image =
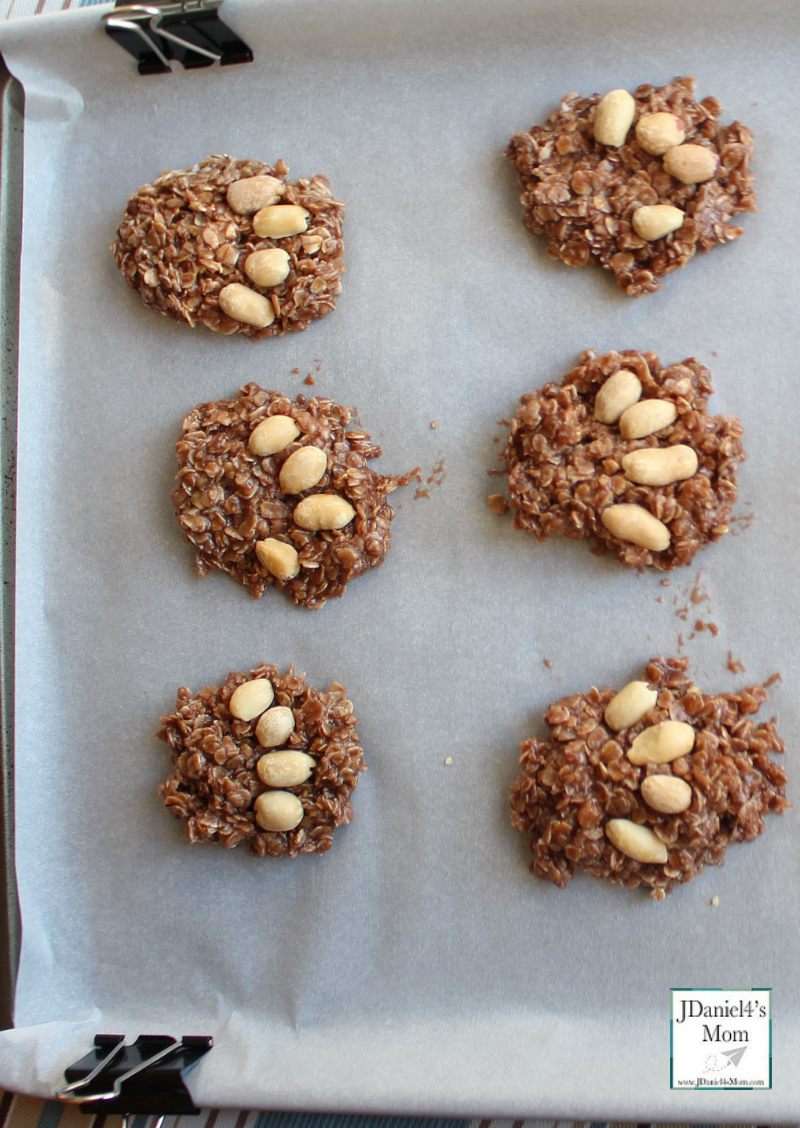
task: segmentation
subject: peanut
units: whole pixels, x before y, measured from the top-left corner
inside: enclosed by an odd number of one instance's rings
[[[685,217],[684,213],[679,208],[666,204],[638,207],[633,213],[631,222],[636,233],[643,239],[650,241],[658,240],[679,229],[683,224]]]
[[[298,494],[311,488],[321,480],[327,469],[327,455],[322,449],[316,446],[304,446],[294,451],[282,465],[279,476],[279,485],[284,494]]]
[[[656,704],[658,694],[656,690],[650,688],[648,684],[642,681],[632,681],[616,694],[607,705],[604,716],[609,727],[615,731],[619,731],[635,724]]]
[[[253,227],[256,234],[259,238],[269,238],[278,239],[302,233],[307,230],[310,213],[304,208],[298,205],[283,204],[264,207],[256,213],[253,219]]]
[[[594,414],[598,421],[607,424],[616,423],[624,411],[640,399],[642,392],[642,387],[641,383],[634,373],[628,370],[622,369],[609,376],[596,394]]]
[[[221,289],[218,296],[220,307],[226,315],[235,320],[259,328],[266,328],[275,320],[275,314],[271,301],[264,296],[240,283],[231,283]]]
[[[261,716],[256,727],[256,739],[261,746],[267,748],[278,747],[286,741],[295,728],[295,721],[293,711],[288,706],[275,706],[266,710]]]
[[[638,143],[647,153],[657,156],[662,155],[672,148],[681,145],[685,139],[685,130],[682,121],[676,115],[666,112],[659,112],[642,116],[636,124],[635,132]]]
[[[257,762],[256,769],[259,777],[265,785],[280,788],[297,786],[307,780],[312,774],[316,761],[310,756],[303,752],[291,750],[264,754]]]
[[[260,563],[277,579],[287,581],[297,576],[300,569],[299,554],[293,546],[274,538],[268,538],[255,544],[256,555]]]
[[[300,430],[292,417],[283,415],[275,415],[262,420],[251,433],[248,442],[248,446],[251,452],[259,457],[266,457],[284,449],[300,434]]]
[[[289,792],[283,791],[270,791],[263,793],[256,798],[254,805],[255,818],[260,827],[268,831],[277,832],[285,832],[295,828],[302,821],[304,814],[302,804],[297,796]]]
[[[619,851],[636,861],[647,863],[662,864],[668,861],[668,851],[666,846],[651,829],[626,819],[617,818],[609,820],[604,830],[609,840]]]
[[[285,190],[285,185],[277,178],[267,175],[245,177],[229,184],[226,194],[228,203],[232,210],[239,214],[252,214],[269,205],[274,205],[280,198]]]
[[[667,526],[646,509],[636,504],[622,503],[608,506],[600,512],[601,521],[614,536],[652,551],[660,552],[667,549],[671,541],[671,535]]]
[[[314,494],[305,498],[295,507],[293,515],[295,523],[302,528],[311,531],[340,529],[350,522],[356,515],[355,510],[346,499],[334,494]]]
[[[594,137],[601,144],[616,147],[623,146],[635,115],[636,103],[632,96],[624,89],[615,89],[606,94],[597,105],[594,122]]]
[[[266,288],[274,287],[282,283],[287,278],[290,271],[290,259],[288,253],[280,248],[269,248],[256,251],[247,256],[244,263],[244,271],[256,285]]]
[[[684,780],[676,776],[656,774],[646,777],[642,782],[640,789],[642,796],[649,806],[661,813],[670,814],[676,814],[688,809],[692,800],[692,790],[690,785]]]
[[[663,486],[690,478],[696,473],[698,466],[698,458],[693,448],[683,444],[678,444],[673,446],[661,447],[647,447],[631,451],[622,458],[621,465],[626,478],[634,483],[655,486]]]
[[[719,161],[716,153],[706,146],[690,144],[682,144],[669,149],[664,156],[664,168],[672,176],[686,184],[702,183],[712,178],[716,173]]]
[[[674,401],[649,398],[641,401],[625,411],[619,419],[619,427],[622,437],[628,440],[646,437],[672,424],[677,419],[677,409]]]
[[[257,678],[239,685],[232,694],[229,703],[229,710],[234,718],[245,721],[250,721],[268,709],[274,697],[274,691],[271,682],[264,678]]]
[[[644,729],[633,741],[627,753],[628,759],[635,765],[668,763],[692,751],[695,740],[695,732],[692,726],[684,721],[666,720]]]

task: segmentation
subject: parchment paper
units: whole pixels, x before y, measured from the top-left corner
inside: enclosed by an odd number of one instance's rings
[[[14,1030],[0,1038],[0,1084],[47,1095],[97,1032],[213,1034],[217,1045],[192,1076],[194,1099],[206,1105],[474,1115],[771,1122],[795,1118],[799,1106],[798,815],[770,818],[765,835],[663,902],[580,877],[563,892],[530,876],[525,838],[510,828],[507,799],[522,739],[540,733],[547,704],[567,693],[636,677],[652,655],[686,653],[701,687],[724,692],[781,673],[766,710],[777,715],[795,779],[798,744],[798,327],[798,7],[789,0],[750,5],[723,2],[402,0],[226,0],[222,16],[256,51],[254,64],[145,79],[101,29],[99,8],[2,27],[0,49],[26,89],[25,208],[20,369],[16,767],[17,866],[24,931]],[[627,572],[575,542],[537,543],[487,507],[503,426],[523,392],[560,377],[585,347],[653,349],[666,364],[694,355],[713,370],[715,409],[742,417],[748,452],[732,534],[670,579]],[[302,612],[271,591],[258,603],[222,573],[199,581],[168,502],[181,419],[195,403],[228,395],[250,378],[295,395],[318,393],[358,407],[363,426],[383,444],[383,472],[422,468],[430,497],[401,492],[388,561],[319,612]],[[628,300],[602,272],[554,265],[522,225],[514,175],[502,152],[512,133],[544,119],[569,89],[588,93],[688,74],[756,133],[759,207],[740,242],[700,258],[641,301]],[[347,206],[345,287],[337,311],[304,333],[255,344],[173,324],[145,309],[124,284],[107,249],[129,194],[167,168],[185,168],[213,151],[289,162],[294,176],[324,173]],[[153,736],[181,684],[196,689],[265,660],[298,667],[317,688],[341,680],[355,704],[369,768],[355,795],[355,817],[326,856],[277,862],[190,844],[155,792],[168,771],[166,748]],[[669,987],[773,987],[774,1088],[769,1093],[669,1091]],[[698,616],[719,630],[695,631]]]

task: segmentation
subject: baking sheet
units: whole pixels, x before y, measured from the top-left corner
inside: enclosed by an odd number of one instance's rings
[[[507,801],[521,739],[539,732],[547,704],[566,693],[637,676],[651,655],[685,653],[702,688],[728,691],[781,672],[766,709],[778,716],[792,772],[799,740],[797,400],[798,225],[792,216],[797,179],[798,11],[794,4],[588,2],[315,0],[225,3],[224,18],[256,51],[254,64],[144,79],[99,28],[99,8],[2,27],[0,49],[26,93],[17,524],[16,857],[24,934],[13,1030],[0,1036],[0,1084],[47,1095],[97,1031],[212,1033],[217,1046],[190,1078],[202,1105],[470,1115],[771,1122],[797,1118],[800,1035],[798,817],[769,818],[767,834],[662,903],[581,877],[563,893],[528,874],[525,838],[509,828]],[[534,543],[486,506],[505,418],[525,391],[560,376],[586,347],[654,350],[666,364],[694,355],[713,370],[714,409],[741,416],[750,458],[741,471],[734,534],[670,577],[631,574],[573,542]],[[294,394],[321,394],[358,407],[363,426],[383,444],[382,472],[422,468],[430,496],[397,493],[393,548],[384,566],[318,612],[302,612],[271,591],[258,603],[222,574],[197,580],[168,502],[180,419],[194,403],[230,394],[248,379]],[[512,132],[544,119],[567,89],[588,93],[688,74],[755,132],[760,213],[744,218],[746,237],[668,278],[660,294],[631,302],[600,272],[555,265],[521,225],[514,174],[501,154]],[[336,312],[304,333],[255,344],[173,324],[147,311],[125,287],[106,249],[128,195],[165,168],[187,167],[212,151],[288,161],[294,176],[324,173],[347,205],[345,289]],[[302,669],[315,687],[341,680],[355,705],[369,769],[355,795],[355,817],[326,856],[276,862],[188,843],[155,794],[168,760],[154,733],[181,683],[196,689],[265,660]],[[767,1093],[669,1091],[669,987],[773,987],[775,1087]],[[693,630],[695,617],[714,622],[718,633]]]

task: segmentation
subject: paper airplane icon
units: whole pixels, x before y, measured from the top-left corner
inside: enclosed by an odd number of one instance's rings
[[[742,1046],[731,1050],[721,1051],[722,1055],[728,1058],[732,1066],[738,1066],[748,1046]]]

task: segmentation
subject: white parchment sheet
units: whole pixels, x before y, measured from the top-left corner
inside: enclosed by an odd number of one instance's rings
[[[795,3],[467,0],[226,0],[222,16],[255,50],[254,64],[145,79],[102,30],[98,8],[2,27],[0,49],[27,91],[20,375],[16,765],[17,864],[24,932],[14,1031],[0,1036],[0,1084],[47,1095],[97,1032],[213,1034],[217,1046],[190,1078],[195,1100],[208,1105],[473,1115],[756,1122],[796,1121],[800,1100],[800,978],[797,967],[800,841],[797,811],[768,819],[767,834],[662,903],[582,877],[563,892],[530,876],[525,838],[510,828],[507,800],[522,739],[547,732],[541,718],[549,703],[567,693],[638,677],[650,656],[686,654],[703,689],[730,691],[780,672],[765,713],[778,716],[796,805],[800,739],[798,405],[800,13]],[[503,426],[522,393],[561,376],[587,347],[654,350],[666,364],[696,355],[714,374],[713,408],[742,418],[749,458],[742,469],[734,532],[670,578],[630,573],[574,542],[537,543],[487,507]],[[318,612],[301,611],[272,591],[259,602],[221,573],[199,581],[168,501],[181,418],[195,403],[229,395],[249,379],[294,395],[317,393],[357,407],[364,427],[383,445],[382,471],[437,473],[426,498],[400,491],[386,564]],[[555,265],[522,225],[514,174],[502,153],[512,133],[546,117],[567,90],[589,93],[687,74],[755,132],[760,213],[744,217],[745,237],[668,278],[661,293],[632,302],[602,272]],[[345,287],[337,311],[304,333],[256,343],[174,324],[147,310],[124,284],[107,250],[129,194],[167,168],[185,168],[212,152],[289,162],[293,176],[324,173],[347,206]],[[169,763],[155,732],[181,684],[196,689],[265,660],[298,667],[317,688],[341,680],[355,705],[369,769],[355,793],[355,818],[327,855],[280,862],[188,843],[155,794]],[[770,1092],[672,1092],[669,1087],[669,987],[773,987],[774,1086]],[[696,617],[716,623],[718,634],[693,630]]]

